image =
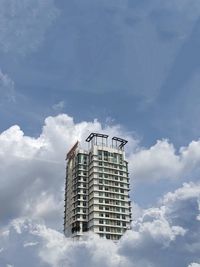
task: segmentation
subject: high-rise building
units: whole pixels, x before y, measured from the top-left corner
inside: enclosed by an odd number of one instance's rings
[[[86,140],[88,143],[88,150],[82,149],[78,141],[67,154],[66,180],[65,191],[64,233],[68,237],[72,237],[77,240],[82,236],[84,232],[91,231],[98,234],[102,237],[114,240],[118,240],[131,225],[131,207],[129,195],[129,182],[128,163],[125,158],[124,147],[127,141],[117,137],[113,137],[110,146],[108,142],[108,135],[95,133],[91,133]]]

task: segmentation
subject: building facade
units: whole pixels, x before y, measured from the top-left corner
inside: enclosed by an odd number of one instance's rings
[[[86,232],[91,231],[100,235],[100,237],[115,240],[120,239],[124,232],[131,227],[131,204],[129,194],[130,188],[128,168],[128,163],[125,158],[124,146],[128,141],[113,136],[111,145],[108,144],[108,135],[93,133],[85,140],[88,142],[88,150],[82,150],[78,141],[67,154],[66,180],[65,189],[65,201],[64,224],[64,232],[67,237],[72,237],[78,240]]]

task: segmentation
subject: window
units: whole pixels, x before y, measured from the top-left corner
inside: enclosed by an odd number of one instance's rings
[[[99,213],[100,218],[101,217],[104,217],[104,214],[103,213]]]
[[[122,222],[122,226],[125,227],[126,227],[126,222]]]
[[[99,206],[99,210],[103,210],[103,206]]]
[[[110,232],[110,227],[106,227],[106,232]]]
[[[106,238],[109,239],[110,239],[110,235],[108,234],[106,234]]]
[[[103,186],[99,186],[99,190],[103,190]]]
[[[99,229],[99,231],[103,232],[104,231],[104,227],[100,226]]]
[[[99,203],[103,203],[103,199],[99,199]]]
[[[78,154],[78,163],[81,163],[81,156],[82,155]]]
[[[104,151],[104,157],[108,157],[108,151]]]
[[[102,219],[100,219],[99,222],[99,224],[104,224],[104,220]]]

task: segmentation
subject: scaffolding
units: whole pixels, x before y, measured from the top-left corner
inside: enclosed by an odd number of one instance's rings
[[[109,136],[105,134],[93,133],[92,133],[87,137],[86,142],[87,142],[92,145],[97,145],[108,146],[108,138]],[[99,141],[100,139],[100,143]]]

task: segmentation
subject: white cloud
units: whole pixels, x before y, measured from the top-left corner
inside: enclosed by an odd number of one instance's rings
[[[55,6],[53,0],[47,0],[43,1],[37,0],[0,0],[0,26],[1,24],[0,33],[0,49],[4,52],[10,52],[15,54],[19,54],[23,55],[36,50],[43,40],[46,31],[58,15],[58,10]]]
[[[62,230],[60,222],[63,215],[64,181],[65,173],[65,158],[67,150],[78,140],[83,142],[90,132],[105,132],[111,136],[118,135],[130,140],[127,149],[129,155],[131,183],[146,179],[150,182],[159,179],[173,179],[192,175],[198,170],[200,155],[199,157],[200,146],[199,141],[190,143],[188,147],[181,148],[177,154],[172,144],[166,140],[158,141],[155,145],[148,149],[139,147],[138,142],[119,125],[106,126],[104,127],[96,120],[89,122],[84,121],[79,123],[75,123],[72,118],[64,114],[54,117],[50,117],[46,118],[41,134],[36,138],[24,135],[23,131],[16,125],[9,128],[0,135],[0,181],[1,185],[0,190],[0,202],[6,204],[0,206],[0,213],[2,214],[1,225],[5,225],[10,220],[16,217],[27,216],[44,220],[48,226],[54,227],[59,225],[59,230]],[[195,193],[193,190],[184,187],[184,196]],[[134,215],[142,212],[135,202],[133,206],[134,210]],[[166,196],[166,200],[171,198],[170,194]],[[159,223],[154,226],[159,228]],[[173,229],[173,232],[178,229]],[[167,224],[165,224],[167,230]]]
[[[63,206],[65,170],[65,159],[67,151],[77,140],[84,141],[90,132],[103,132],[112,134],[117,133],[121,136],[127,137],[133,145],[135,141],[127,134],[125,133],[123,129],[116,125],[112,127],[106,126],[104,129],[98,121],[88,122],[74,123],[73,119],[64,114],[53,117],[46,118],[45,123],[40,136],[36,138],[25,136],[20,127],[16,125],[9,128],[0,135],[0,180],[1,184],[0,191],[0,202],[6,204],[0,206],[0,212],[3,218],[0,224],[5,224],[11,219],[20,216],[28,216],[43,219],[48,222],[51,226],[59,225],[59,230],[62,230],[60,222],[63,216]]]
[[[177,154],[172,144],[165,140],[158,141],[155,145],[150,148],[141,148],[136,140],[119,125],[106,126],[104,127],[96,120],[89,122],[84,121],[79,123],[75,123],[72,118],[64,114],[54,117],[50,117],[46,118],[41,134],[36,138],[24,135],[23,131],[16,125],[9,128],[0,135],[0,181],[1,185],[0,190],[0,202],[6,204],[0,206],[0,213],[2,214],[1,225],[7,224],[11,219],[22,216],[44,220],[48,226],[54,227],[62,230],[63,205],[64,191],[65,163],[66,152],[77,140],[84,141],[90,132],[104,132],[112,136],[116,135],[121,136],[129,140],[127,147],[129,158],[129,165],[130,169],[131,183],[142,180],[154,181],[158,179],[173,179],[188,176],[197,175],[200,157],[199,155],[200,147],[199,141],[193,141],[186,147],[180,149]],[[185,192],[181,191],[184,196],[194,195],[194,190],[184,186]],[[158,228],[165,225],[165,231],[169,230],[165,221],[162,221],[152,227]],[[142,212],[135,202],[133,206],[134,210],[134,217]],[[171,194],[165,196],[166,203],[170,203]],[[172,228],[172,237],[178,229],[179,228]],[[192,204],[194,203],[190,203],[191,207],[198,208]],[[196,193],[198,195],[198,187]],[[180,194],[178,190],[177,196]],[[197,215],[198,220],[200,215]],[[146,227],[151,227],[147,224]]]
[[[187,267],[200,267],[200,264],[198,263],[192,263]]]
[[[198,214],[197,209],[192,209],[192,216],[191,207],[185,204],[200,201],[200,184],[185,184],[185,185],[174,192],[165,196],[158,206],[143,211],[141,216],[135,219],[133,225],[133,229],[127,232],[118,244],[108,240],[100,239],[97,235],[89,234],[80,242],[75,242],[68,238],[65,238],[61,233],[49,228],[43,224],[29,220],[19,219],[13,220],[0,236],[0,241],[2,249],[0,253],[0,263],[5,265],[8,264],[21,267],[30,266],[46,267],[48,266],[55,267],[59,266],[78,267],[102,266],[107,267],[120,267],[124,266],[129,267],[161,267],[175,267],[180,266],[197,267],[200,250],[200,246],[194,251],[187,249],[193,246],[199,240],[200,232],[199,222],[195,219],[193,224],[189,223],[183,227],[174,221],[173,213],[168,211],[173,208],[180,207],[176,215],[180,217],[180,222],[185,219],[181,210],[185,208],[190,220]],[[190,191],[189,195],[186,191]]]
[[[162,141],[157,141],[157,143],[151,147],[146,149],[142,147],[139,151],[132,155],[130,159],[131,164],[130,165],[135,174],[135,179],[153,179],[153,180],[165,178],[176,178],[179,174],[181,170],[181,166],[179,158],[175,153],[175,150],[172,144],[171,144],[166,140],[160,140]]]
[[[65,156],[67,151],[77,140],[84,141],[88,134],[93,131],[108,133],[110,136],[115,135],[123,136],[130,141],[127,147],[131,161],[130,165],[133,170],[134,179],[156,179],[180,177],[184,172],[191,173],[199,166],[199,141],[193,141],[187,147],[181,148],[176,152],[172,144],[165,140],[158,141],[152,148],[141,148],[136,140],[132,137],[119,125],[107,126],[103,127],[98,121],[75,123],[72,118],[64,114],[54,117],[47,117],[39,137],[26,136],[20,128],[16,125],[1,133],[0,138],[0,202],[5,204],[0,206],[1,219],[0,256],[1,267],[7,264],[21,267],[29,265],[31,267],[63,266],[76,267],[83,266],[128,267],[137,266],[168,267],[171,259],[174,265],[169,266],[187,266],[193,262],[198,262],[200,243],[199,237],[200,233],[199,225],[200,211],[200,185],[194,182],[186,183],[174,192],[166,194],[160,201],[158,206],[143,210],[134,202],[133,206],[134,216],[133,229],[127,232],[118,244],[103,240],[90,234],[87,239],[80,242],[73,242],[69,239],[65,239],[61,233],[62,229],[65,165]]]
[[[186,147],[181,147],[177,152],[173,145],[167,140],[158,140],[156,144],[149,148],[138,148],[137,152],[132,154],[129,159],[130,163],[130,168],[133,173],[136,180],[149,180],[153,181],[161,179],[169,179],[184,178],[192,176],[194,178],[198,176],[200,163],[200,141],[193,141]]]

